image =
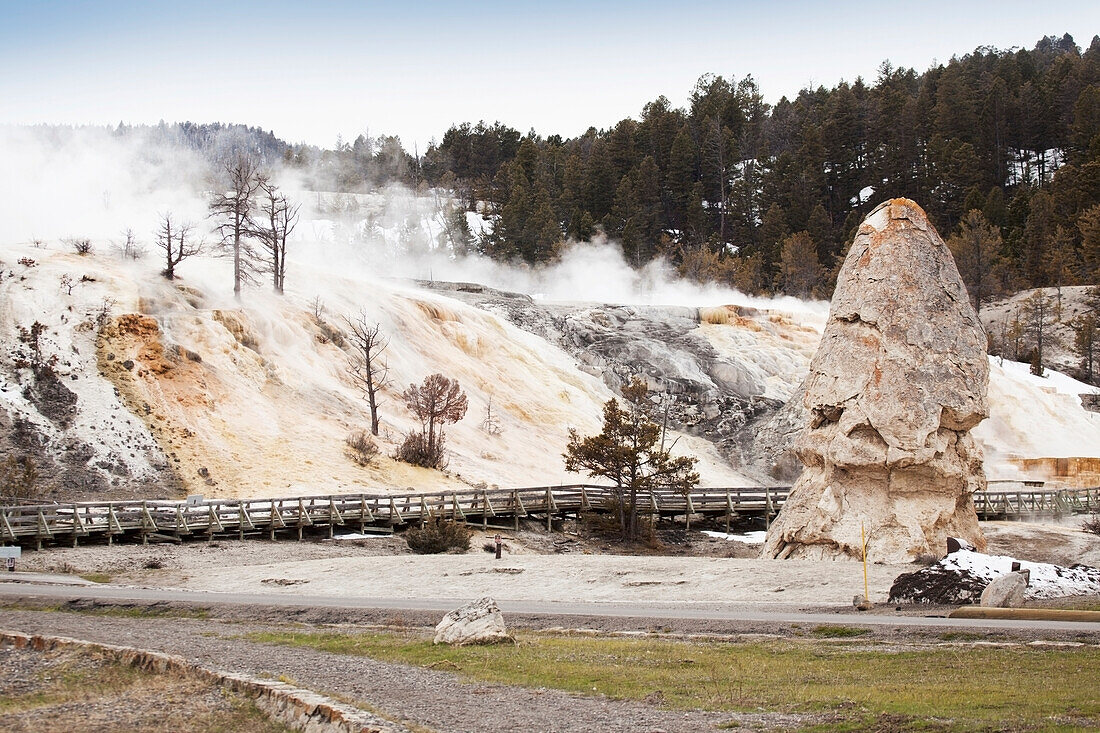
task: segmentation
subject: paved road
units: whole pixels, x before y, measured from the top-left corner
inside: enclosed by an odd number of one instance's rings
[[[946,629],[1049,631],[1100,634],[1100,623],[1036,620],[975,619],[838,612],[806,612],[795,607],[774,605],[734,606],[723,604],[649,602],[632,604],[502,600],[497,603],[505,614],[541,616],[626,618],[648,620],[671,619],[727,622],[796,624],[801,623],[917,628],[926,627]],[[0,597],[33,597],[60,600],[80,600],[155,602],[174,602],[203,605],[254,606],[273,608],[305,607],[309,608],[447,612],[473,599],[467,598],[387,598],[284,594],[237,593],[99,585],[77,586],[26,581],[20,582],[0,582]]]

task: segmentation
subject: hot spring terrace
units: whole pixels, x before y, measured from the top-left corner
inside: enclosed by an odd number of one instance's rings
[[[0,507],[0,543],[42,548],[44,544],[69,544],[75,546],[82,541],[183,541],[189,539],[302,537],[322,533],[332,538],[338,529],[363,533],[388,533],[399,527],[438,518],[497,528],[519,529],[520,519],[538,519],[552,530],[555,520],[613,511],[617,493],[613,487],[584,484],[565,486],[414,493],[393,495],[355,494],[255,499],[204,499],[195,496],[185,501],[164,500],[25,504]],[[699,517],[725,522],[727,532],[732,521],[742,518],[773,518],[786,500],[790,487],[696,489],[686,494],[669,490],[639,491],[637,497],[638,512],[653,521],[683,516],[686,527]],[[1073,489],[1045,487],[1041,482],[991,482],[991,488],[974,496],[980,519],[1004,519],[1100,512],[1100,488]]]

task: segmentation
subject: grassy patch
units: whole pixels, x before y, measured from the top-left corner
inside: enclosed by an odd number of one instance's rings
[[[517,646],[454,648],[434,645],[422,635],[397,633],[255,632],[245,638],[255,641],[311,648],[449,670],[471,679],[532,687],[546,687],[626,699],[659,698],[669,708],[824,714],[829,721],[822,730],[951,730],[985,726],[1058,730],[1066,719],[1065,730],[1100,725],[1100,700],[1095,693],[1095,680],[1100,671],[1100,650],[1089,647],[1051,650],[1026,648],[926,649],[907,651],[867,649],[865,640],[859,646],[781,640],[743,643],[699,643],[654,639],[612,639],[520,634]]]
[[[79,577],[94,583],[105,584],[110,582],[112,578],[111,574],[100,572],[94,572],[92,573],[83,574]]]
[[[851,638],[864,636],[870,633],[869,629],[861,627],[852,627],[832,625],[818,625],[811,632],[814,637],[821,638]]]

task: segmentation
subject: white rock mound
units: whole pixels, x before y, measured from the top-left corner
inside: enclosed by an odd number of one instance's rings
[[[495,601],[490,597],[485,597],[448,613],[437,626],[433,644],[445,644],[456,646],[491,644],[513,640],[506,630],[503,617]]]
[[[861,528],[865,534],[868,560],[905,563],[923,555],[942,556],[948,535],[965,539],[980,550],[986,548],[973,506],[972,493],[985,488],[981,449],[969,433],[988,413],[986,401],[989,367],[985,352],[986,339],[949,251],[917,203],[897,198],[877,207],[862,224],[841,269],[822,341],[811,363],[804,396],[809,422],[795,448],[804,468],[783,509],[768,534],[763,553],[766,558],[861,558]]]

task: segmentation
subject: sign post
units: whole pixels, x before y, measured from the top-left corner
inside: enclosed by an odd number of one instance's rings
[[[21,547],[17,546],[4,546],[0,548],[0,558],[5,558],[7,569],[10,573],[15,571],[15,563],[16,559],[21,557]]]

